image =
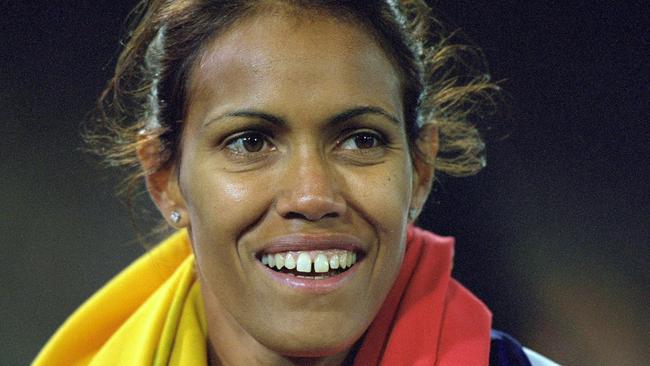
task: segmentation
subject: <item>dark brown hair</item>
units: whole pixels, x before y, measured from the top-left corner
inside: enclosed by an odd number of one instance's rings
[[[454,176],[472,175],[485,165],[483,142],[478,131],[468,120],[485,105],[491,103],[493,92],[498,88],[481,69],[483,65],[480,52],[475,48],[453,43],[451,36],[431,13],[431,8],[422,0],[369,1],[345,0],[256,0],[153,0],[141,2],[132,13],[131,27],[126,36],[124,48],[117,61],[115,72],[98,101],[98,114],[85,135],[92,149],[103,157],[109,165],[128,168],[126,192],[128,202],[144,175],[152,173],[141,168],[135,153],[144,133],[149,138],[160,138],[160,164],[154,170],[172,163],[177,157],[186,109],[188,75],[194,62],[208,40],[225,32],[243,18],[256,15],[300,10],[300,16],[330,16],[362,25],[369,30],[390,58],[401,76],[406,129],[410,142],[412,153],[417,153],[414,142],[422,125],[435,124],[439,134],[439,154],[434,163],[438,171]]]

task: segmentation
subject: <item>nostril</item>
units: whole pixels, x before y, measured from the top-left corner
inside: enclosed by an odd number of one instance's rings
[[[284,215],[286,219],[305,219],[307,218],[303,215],[297,212],[288,212],[288,213]]]
[[[296,219],[303,220],[314,221],[326,218],[335,218],[340,216],[339,213],[335,212],[328,212],[322,215],[313,215],[292,211],[285,214],[283,218],[290,219]]]
[[[347,205],[342,195],[329,184],[317,184],[313,182],[310,184],[303,182],[301,186],[295,187],[291,184],[287,184],[287,187],[279,191],[274,205],[278,214],[284,218],[291,219],[299,219],[311,221],[317,221],[323,218],[330,218],[339,217],[343,215],[347,209]]]

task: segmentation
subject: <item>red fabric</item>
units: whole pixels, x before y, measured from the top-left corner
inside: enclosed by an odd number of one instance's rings
[[[382,365],[406,365],[413,366],[436,365],[445,366],[449,365],[486,366],[489,361],[491,314],[488,308],[478,299],[451,277],[454,243],[452,238],[438,236],[418,228],[411,226],[408,231],[407,246],[404,261],[397,279],[387,298],[369,329],[355,360],[355,366]]]

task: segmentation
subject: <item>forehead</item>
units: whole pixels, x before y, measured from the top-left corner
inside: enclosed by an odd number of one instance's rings
[[[209,42],[191,70],[188,92],[191,110],[232,106],[243,104],[247,107],[268,107],[276,102],[280,102],[287,106],[287,101],[299,102],[326,101],[328,105],[365,104],[379,105],[401,116],[400,80],[397,73],[386,55],[373,36],[358,25],[323,16],[306,18],[284,15],[256,16],[242,21]]]

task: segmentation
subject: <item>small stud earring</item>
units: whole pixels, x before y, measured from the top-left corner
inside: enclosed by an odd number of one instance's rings
[[[175,210],[171,212],[170,217],[171,221],[177,224],[179,223],[181,219],[181,214],[177,211]]]
[[[409,213],[408,213],[410,221],[411,220],[415,220],[417,216],[418,210],[416,208],[413,208],[409,209]]]

